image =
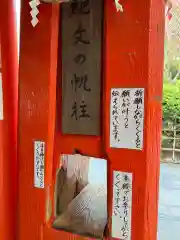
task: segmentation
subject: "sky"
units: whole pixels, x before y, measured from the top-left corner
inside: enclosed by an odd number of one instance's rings
[[[92,158],[90,160],[89,172],[88,179],[90,184],[102,184],[107,185],[107,161],[102,159]]]

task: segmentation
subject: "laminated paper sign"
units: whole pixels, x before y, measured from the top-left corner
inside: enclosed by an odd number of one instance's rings
[[[143,146],[143,139],[144,117],[144,88],[116,88],[111,89],[111,93],[110,124],[110,146],[113,148],[118,148],[131,149],[142,150]]]
[[[132,206],[132,173],[127,173],[116,171],[114,171],[113,176],[113,196],[112,217],[112,237],[117,239],[126,240],[131,240],[131,226]]]
[[[45,143],[41,141],[35,141],[34,144],[34,186],[37,188],[44,188],[44,176],[45,158]]]

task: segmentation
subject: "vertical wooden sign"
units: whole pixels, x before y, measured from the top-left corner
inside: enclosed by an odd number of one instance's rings
[[[102,0],[81,0],[79,1],[74,1],[70,4],[62,4],[62,130],[63,134],[99,135],[100,131],[100,106],[101,84],[101,53],[102,31]]]

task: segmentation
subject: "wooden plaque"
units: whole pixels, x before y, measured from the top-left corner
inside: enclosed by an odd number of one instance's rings
[[[101,89],[101,53],[102,31],[102,12],[103,7],[102,0],[83,0],[78,2],[74,1],[70,4],[62,4],[62,130],[63,134],[100,135],[100,111]]]

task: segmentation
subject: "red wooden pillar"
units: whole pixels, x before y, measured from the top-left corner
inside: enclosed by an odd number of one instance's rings
[[[4,239],[11,240],[15,239],[16,233],[16,216],[17,204],[16,200],[17,192],[16,184],[17,174],[16,170],[17,164],[17,129],[18,87],[18,65],[17,42],[16,20],[14,2],[13,0],[2,0],[0,3],[0,40],[2,71],[2,83],[3,105],[3,119],[0,120],[0,167],[1,171],[0,178],[0,196],[1,194],[0,203],[0,239]]]
[[[98,137],[89,136],[63,135],[61,130],[57,127],[61,118],[61,103],[57,102],[61,96],[61,68],[59,64],[56,70],[57,62],[59,11],[58,5],[43,4],[39,6],[38,24],[34,29],[31,24],[30,8],[28,2],[24,0],[22,4],[21,33],[20,62],[20,88],[19,149],[19,222],[18,231],[19,240],[30,239],[39,240],[78,239],[83,238],[72,234],[54,230],[51,225],[51,211],[46,215],[47,205],[50,211],[53,206],[53,195],[55,176],[60,154],[73,152],[74,148],[81,149],[88,155],[108,159],[108,209],[110,220],[112,213],[112,178],[114,170],[133,173],[132,220],[132,240],[155,240],[157,231],[158,190],[159,178],[161,122],[161,108],[163,65],[164,33],[164,1],[149,0],[136,2],[128,0],[121,2],[125,12],[117,12],[113,0],[104,0],[104,11],[103,64],[102,72],[103,78],[103,116],[101,124],[104,132]],[[126,149],[115,149],[110,147],[110,97],[112,88],[145,88],[144,138],[142,151]],[[44,141],[46,152],[45,159],[45,189],[38,189],[34,187],[34,141]],[[61,37],[60,35],[59,48],[59,62],[61,62]],[[56,91],[59,95],[56,99]],[[108,239],[112,239],[109,235]],[[58,76],[56,81],[57,72]]]
[[[106,86],[105,93],[105,103],[106,107],[105,114],[106,150],[111,161],[111,169],[133,172],[132,223],[132,240],[155,240],[157,235],[158,196],[159,182],[160,151],[162,114],[161,109],[163,78],[163,63],[164,41],[164,1],[149,0],[145,1],[141,0],[137,2],[128,0],[124,1],[120,1],[124,9],[124,13],[114,13],[114,7],[111,0],[107,0],[105,13],[106,23],[105,33],[106,39],[106,43],[105,47],[106,51],[105,66],[104,65]],[[110,109],[110,88],[145,88],[144,137],[143,151],[139,151],[126,149],[113,149],[109,147],[109,131],[110,119],[109,115]]]

